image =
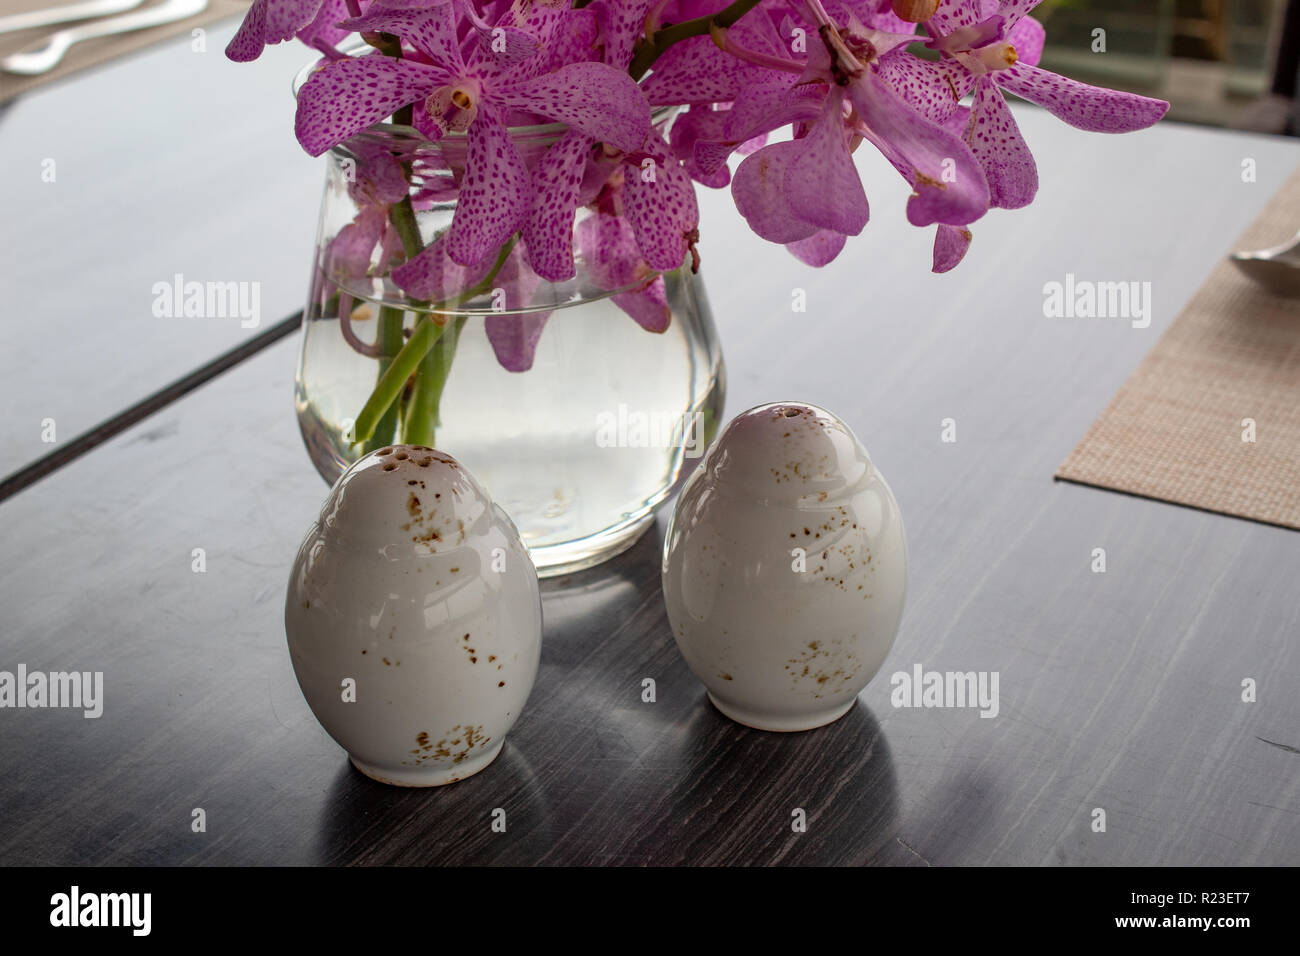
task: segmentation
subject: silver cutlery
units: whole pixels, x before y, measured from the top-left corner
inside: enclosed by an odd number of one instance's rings
[[[162,4],[122,15],[100,20],[61,30],[51,35],[38,46],[15,53],[0,60],[0,68],[13,73],[32,75],[48,71],[58,63],[71,46],[84,40],[147,28],[183,19],[201,12],[206,8],[208,0],[168,0]]]
[[[66,5],[4,16],[0,16],[0,34],[60,23],[105,16],[129,10],[141,4],[144,0],[82,0],[84,1]]]
[[[1235,252],[1229,257],[1243,273],[1275,293],[1288,296],[1300,296],[1300,233],[1289,242],[1266,250]]]

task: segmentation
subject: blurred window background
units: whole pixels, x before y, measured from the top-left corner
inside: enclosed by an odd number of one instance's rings
[[[1084,81],[1159,97],[1171,102],[1170,120],[1294,135],[1300,130],[1294,99],[1300,44],[1300,0],[1045,0],[1033,14],[1046,25],[1048,38],[1042,64],[1045,68]]]

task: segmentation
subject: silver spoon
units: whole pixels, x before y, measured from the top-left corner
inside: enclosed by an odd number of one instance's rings
[[[13,54],[0,61],[0,67],[9,72],[30,75],[46,72],[56,65],[71,46],[84,40],[147,28],[183,19],[198,13],[206,8],[208,0],[169,0],[156,6],[58,31],[47,38],[40,46]]]
[[[1277,294],[1288,296],[1300,296],[1300,233],[1289,242],[1271,249],[1234,252],[1230,258],[1245,275]]]
[[[54,24],[110,15],[128,10],[140,5],[144,0],[85,0],[67,5],[4,16],[0,16],[0,33],[6,33]]]

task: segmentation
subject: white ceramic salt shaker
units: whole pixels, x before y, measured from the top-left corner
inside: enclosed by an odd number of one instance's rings
[[[358,770],[379,781],[400,786],[437,786],[463,779],[489,766],[526,703],[539,666],[542,626],[540,592],[535,567],[513,523],[466,470],[451,457],[428,447],[398,444],[364,455],[339,478],[299,551],[289,583],[284,616],[290,654],[301,689],[321,725],[343,747]]]
[[[820,727],[844,715],[883,663],[895,639],[904,605],[908,561],[902,517],[892,492],[847,424],[821,407],[783,401],[750,409],[730,421],[684,486],[668,528],[661,574],[668,617],[680,651],[718,709],[733,720],[762,730],[795,731]]]

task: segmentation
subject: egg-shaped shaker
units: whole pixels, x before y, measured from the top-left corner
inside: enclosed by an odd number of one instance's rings
[[[823,409],[802,403],[782,402],[752,408],[731,420],[684,486],[668,528],[662,566],[662,581],[670,626],[682,654],[718,709],[733,720],[761,730],[796,731],[820,727],[844,715],[883,663],[895,639],[903,608],[907,577],[907,553],[902,517],[892,492],[847,424]]]
[[[538,671],[542,628],[540,592],[535,568],[512,521],[456,459],[425,446],[393,445],[362,456],[339,478],[297,554],[287,591],[285,623],[291,660],[302,692],[322,727],[346,750],[357,769],[377,781],[402,786],[437,786],[461,780],[489,766],[524,707]]]

